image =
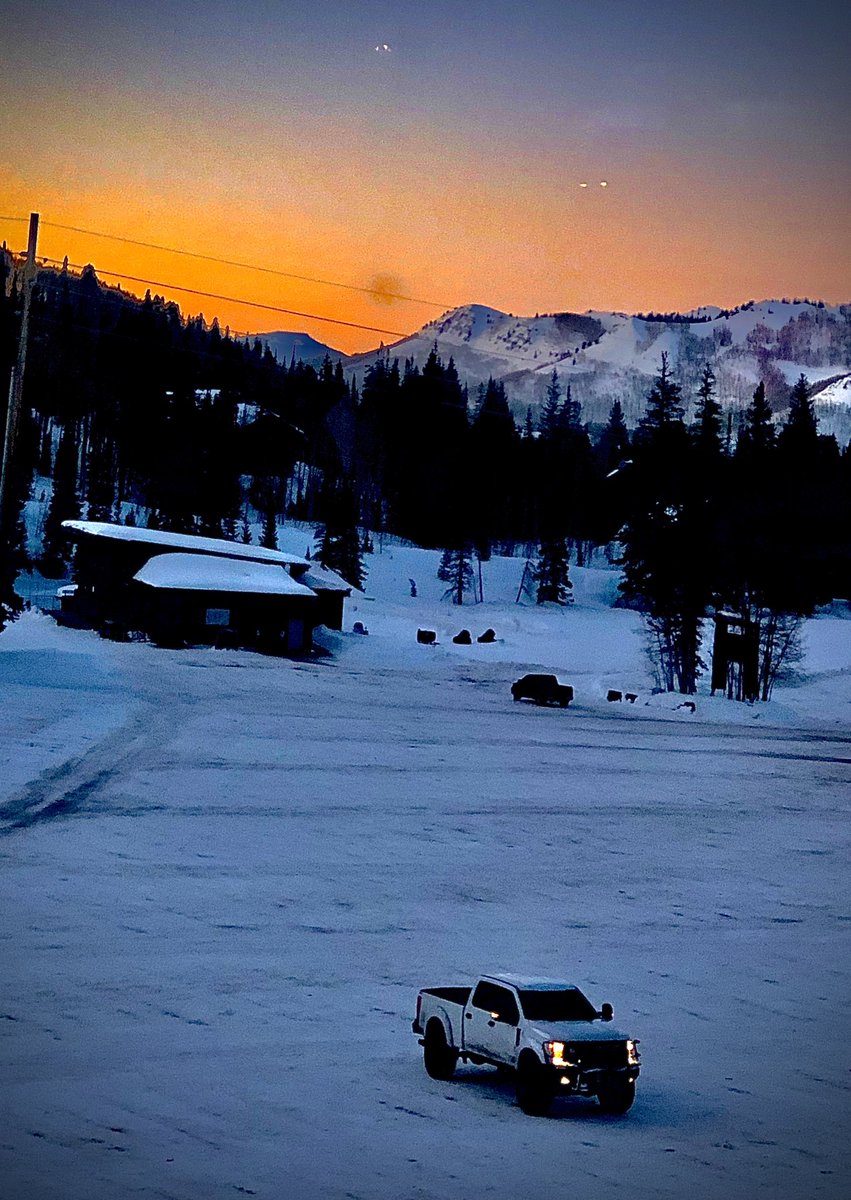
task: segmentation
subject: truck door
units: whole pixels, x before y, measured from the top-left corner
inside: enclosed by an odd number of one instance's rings
[[[511,990],[482,979],[475,988],[464,1017],[464,1044],[466,1049],[488,1058],[507,1063],[513,1063],[516,1055],[516,1035],[519,1022],[519,1010],[516,998]]]

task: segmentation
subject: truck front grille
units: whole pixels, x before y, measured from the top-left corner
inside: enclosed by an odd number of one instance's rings
[[[626,1066],[627,1062],[626,1043],[614,1041],[602,1041],[600,1042],[585,1042],[570,1044],[565,1051],[568,1061],[578,1064],[582,1069],[608,1068]]]

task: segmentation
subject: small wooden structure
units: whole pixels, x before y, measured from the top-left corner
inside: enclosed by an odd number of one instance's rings
[[[278,565],[195,554],[169,553],[152,557],[134,576],[134,607],[141,627],[158,645],[206,644],[249,647],[280,654],[299,654],[309,651],[316,622],[317,596]]]
[[[62,525],[77,545],[74,563],[76,587],[63,590],[61,621],[98,629],[107,636],[120,637],[138,631],[160,645],[179,646],[189,643],[248,647],[284,654],[303,654],[311,648],[313,629],[320,624],[342,629],[344,601],[353,589],[339,576],[301,557],[275,550],[219,539],[96,522],[68,521]]]
[[[759,698],[759,627],[746,616],[720,610],[714,616],[715,628],[712,657],[711,686],[713,696],[719,690],[729,698],[753,702]]]

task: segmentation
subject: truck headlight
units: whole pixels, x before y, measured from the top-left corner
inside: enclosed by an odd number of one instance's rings
[[[565,1055],[565,1043],[557,1041],[552,1041],[544,1043],[544,1050],[546,1055],[554,1066],[560,1068],[575,1065],[569,1062]]]
[[[637,1047],[638,1045],[637,1041],[627,1040],[626,1044],[628,1065],[634,1066],[640,1064],[640,1055]]]

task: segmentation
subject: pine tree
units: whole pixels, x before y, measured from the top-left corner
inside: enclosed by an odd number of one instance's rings
[[[660,372],[648,397],[647,411],[639,426],[630,476],[629,513],[621,536],[624,543],[622,592],[629,601],[644,611],[650,651],[662,687],[691,695],[704,665],[699,654],[703,621],[711,593],[710,572],[701,540],[704,500],[692,466],[690,441],[682,417],[679,387],[670,380],[666,358],[663,354]]]
[[[710,366],[706,364],[703,369],[698,394],[695,420],[692,426],[692,438],[699,456],[702,460],[716,463],[723,451],[722,430],[722,408],[715,396],[716,378]]]
[[[25,472],[16,468],[10,470],[9,479],[0,525],[0,632],[20,615],[24,604],[14,589],[18,574],[27,565],[26,534],[23,517],[23,508],[29,489],[24,485]]]
[[[580,426],[582,408],[581,403],[573,398],[572,387],[568,384],[558,421],[560,427],[566,430],[578,430]]]
[[[454,605],[463,605],[465,594],[473,589],[474,579],[472,565],[472,549],[468,542],[460,546],[444,549],[437,573],[440,580],[449,584],[443,598],[451,598]]]
[[[365,579],[365,573],[361,549],[361,540],[359,528],[360,514],[358,499],[350,482],[344,479],[339,481],[328,480],[323,487],[321,497],[324,519],[319,535],[317,557],[323,566],[335,571],[353,587],[362,590]]]
[[[628,458],[630,451],[630,437],[625,423],[622,405],[619,400],[615,400],[611,407],[607,423],[602,432],[597,448],[603,470],[607,475]]]
[[[491,543],[508,537],[513,517],[514,482],[512,470],[519,442],[518,436],[503,384],[491,378],[480,397],[479,405],[470,429],[468,442],[469,524],[453,531],[459,538],[470,537],[480,556],[486,560],[490,554]]]
[[[766,396],[765,384],[761,380],[753,394],[752,402],[745,414],[745,423],[739,434],[736,449],[736,455],[750,463],[762,462],[775,446],[776,437],[772,411]]]
[[[541,432],[545,436],[552,433],[560,424],[561,408],[561,389],[558,372],[554,367],[546,391],[546,398],[541,412],[540,425]]]
[[[77,444],[75,423],[69,420],[64,423],[55,462],[52,494],[45,520],[40,568],[47,578],[61,578],[65,576],[70,558],[69,542],[62,529],[62,521],[78,519],[80,515],[80,505],[77,490]]]
[[[642,436],[651,435],[671,425],[676,426],[682,422],[684,410],[681,403],[681,389],[671,378],[669,370],[667,353],[662,353],[660,371],[649,394],[645,414],[638,425]]]
[[[778,438],[778,448],[787,459],[794,459],[797,469],[805,469],[813,465],[817,453],[818,437],[817,421],[808,381],[802,373],[791,390],[788,415]]]
[[[553,602],[563,606],[572,600],[569,594],[573,585],[569,578],[569,555],[566,539],[552,539],[542,543],[539,550],[538,560],[534,568],[534,578],[537,584],[536,600],[538,604]]]
[[[278,545],[277,518],[274,510],[268,507],[263,513],[261,538],[260,545],[267,549],[278,550]]]

